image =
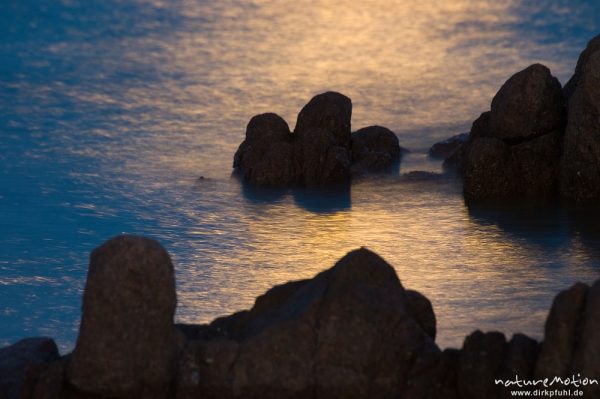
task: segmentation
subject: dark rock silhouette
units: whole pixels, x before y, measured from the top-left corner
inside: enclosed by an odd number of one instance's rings
[[[308,188],[325,187],[329,187],[337,185],[343,185],[349,182],[350,178],[350,171],[351,157],[350,150],[347,145],[340,145],[335,136],[331,131],[320,128],[313,127],[299,133],[295,151],[301,173],[300,172],[299,179],[303,186]]]
[[[360,129],[352,134],[352,174],[378,173],[393,172],[394,166],[399,165],[401,157],[401,148],[396,134],[387,128],[379,126],[371,126]]]
[[[436,326],[433,309],[428,299],[416,291],[405,290],[392,267],[376,254],[364,248],[350,252],[331,268],[310,279],[290,282],[274,287],[257,298],[252,309],[216,319],[208,325],[172,325],[175,302],[173,271],[167,252],[154,241],[134,236],[119,236],[93,251],[84,302],[81,330],[74,353],[59,358],[53,341],[46,339],[23,340],[0,351],[0,397],[45,399],[54,398],[86,399],[113,398],[349,398],[508,398],[512,389],[495,383],[496,379],[506,380],[555,377],[597,378],[600,370],[600,280],[590,287],[580,283],[557,295],[547,321],[543,346],[521,334],[515,334],[508,343],[503,333],[476,331],[467,337],[462,348],[440,351],[434,341]],[[587,397],[600,397],[598,385],[581,387]]]
[[[575,70],[574,74],[569,81],[565,84],[564,89],[565,98],[568,100],[572,97],[579,82],[583,73],[583,70],[586,66],[590,56],[597,51],[600,50],[600,34],[589,41],[586,47],[579,57]]]
[[[577,336],[577,330],[581,322],[581,318],[585,303],[588,287],[584,284],[578,283],[555,297],[550,313],[546,321],[545,332],[545,340],[538,358],[535,373],[536,377],[553,377],[559,375],[566,375],[570,370],[570,364],[576,344]]]
[[[470,132],[455,135],[449,138],[442,141],[436,143],[430,148],[428,153],[430,157],[445,160],[449,158],[466,143],[468,142],[470,136]]]
[[[321,398],[340,397],[388,397],[400,394],[411,372],[411,359],[439,352],[432,340],[415,319],[407,295],[390,266],[375,254],[364,248],[348,254],[332,268],[318,275],[314,279],[295,282],[276,287],[257,299],[255,306],[249,311],[214,321],[210,327],[221,331],[225,338],[198,345],[201,351],[211,350],[215,355],[210,365],[186,366],[191,370],[207,366],[209,375],[224,372],[212,381],[201,378],[195,389],[182,383],[177,385],[190,396],[231,397],[238,395],[245,398],[310,397]],[[427,321],[435,320],[433,314],[423,316]],[[190,381],[189,376],[182,375],[183,381]],[[422,312],[432,311],[430,307]]]
[[[351,100],[342,94],[335,92],[326,92],[315,96],[304,106],[298,115],[294,133],[299,136],[310,130],[317,129],[321,129],[330,132],[338,145],[349,147],[351,139],[351,126],[352,104]]]
[[[560,84],[551,74],[548,68],[539,64],[535,64],[511,77],[502,87],[493,99],[490,111],[483,114],[473,123],[469,143],[465,146],[463,165],[459,169],[463,172],[465,197],[470,200],[508,199],[525,198],[546,199],[555,197],[558,193],[559,181],[559,168],[562,139],[566,118],[565,102]]]
[[[284,188],[295,186],[310,188],[318,188],[344,186],[350,182],[352,173],[383,172],[393,171],[392,165],[399,160],[400,149],[396,135],[387,129],[380,127],[371,127],[357,135],[351,136],[351,124],[352,104],[349,98],[337,92],[325,92],[314,97],[300,111],[294,132],[290,133],[287,123],[275,114],[264,114],[253,117],[248,125],[245,138],[234,156],[234,171],[245,182],[257,187]]]
[[[600,199],[600,138],[598,134],[600,130],[600,37],[596,37],[590,44],[579,60],[573,85],[574,89],[569,102],[569,108],[568,123],[565,134],[563,155],[561,165],[561,192],[564,198],[581,203],[591,203]]]
[[[261,187],[275,187],[291,185],[296,181],[297,171],[293,162],[294,152],[291,133],[287,124],[282,118],[275,114],[269,113],[254,116],[248,124],[246,131],[246,137],[238,149],[234,157],[234,168],[239,171],[243,179]]]
[[[40,337],[41,338],[29,338],[23,339],[8,347],[0,349],[0,398],[13,399],[25,397],[31,394],[32,389],[31,385],[32,375],[38,374],[44,366],[58,359],[59,355],[57,347],[53,339]]]
[[[174,371],[176,345],[173,322],[176,305],[176,297],[173,267],[168,253],[154,240],[133,236],[123,235],[110,240],[92,252],[83,301],[81,326],[75,348],[66,370],[68,382],[83,392],[109,396],[147,397],[152,394],[166,394]]]
[[[522,142],[528,139],[563,130],[566,121],[565,104],[562,88],[558,80],[552,76],[548,68],[540,64],[534,64],[511,77],[501,88],[492,100],[488,124],[482,131],[483,135],[501,139],[510,144]]]

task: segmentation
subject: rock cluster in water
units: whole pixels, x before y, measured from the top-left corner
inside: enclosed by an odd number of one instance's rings
[[[239,147],[234,157],[233,169],[246,182],[258,187],[288,187],[292,186],[315,187],[342,185],[349,182],[352,175],[368,173],[383,173],[391,171],[400,160],[401,152],[396,135],[385,127],[373,126],[351,133],[352,102],[349,98],[337,92],[328,92],[315,96],[299,113],[294,131],[291,132],[285,120],[272,112],[255,116],[248,123],[245,139]]]
[[[207,325],[174,325],[173,320],[176,302],[173,267],[166,251],[154,240],[132,236],[119,236],[107,242],[92,253],[84,297],[80,333],[73,353],[60,357],[53,341],[46,338],[29,338],[0,350],[0,398],[394,398],[502,398],[510,396],[510,389],[495,384],[494,379],[536,379],[578,376],[600,378],[600,280],[590,287],[579,283],[556,296],[546,323],[544,343],[539,342],[517,333],[508,341],[502,333],[477,331],[466,337],[462,349],[441,350],[435,343],[436,321],[431,302],[421,294],[404,288],[392,267],[376,254],[364,248],[350,252],[331,268],[310,279],[290,282],[271,289],[257,299],[252,309],[217,319]],[[581,386],[586,398],[600,398],[600,386]]]
[[[451,153],[445,161],[445,167],[456,168],[463,177],[465,197],[470,200],[490,200],[521,199],[548,200],[560,197],[575,202],[589,202],[600,199],[600,35],[591,40],[578,61],[574,76],[563,88],[547,67],[535,64],[512,76],[501,88],[493,99],[490,111],[484,112],[473,124],[467,142]]]

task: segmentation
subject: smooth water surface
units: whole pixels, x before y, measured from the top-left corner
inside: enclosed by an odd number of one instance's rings
[[[232,158],[251,116],[268,111],[280,113],[293,129],[297,112],[314,94],[332,89],[353,98],[353,129],[377,123],[397,132],[401,145],[413,151],[402,164],[402,172],[417,170],[440,171],[440,164],[427,159],[426,150],[435,141],[469,129],[472,120],[488,108],[493,95],[509,76],[536,61],[546,64],[563,83],[569,78],[578,56],[588,40],[600,32],[600,4],[594,1],[443,0],[354,1],[194,0],[9,0],[0,2],[0,346],[34,334],[55,336],[63,352],[72,348],[77,332],[89,252],[108,238],[123,232],[153,236],[168,248],[176,265],[179,305],[176,318],[182,322],[206,322],[219,315],[251,306],[255,297],[276,283],[313,276],[356,247],[368,246],[394,265],[405,287],[419,290],[432,300],[438,319],[438,343],[443,347],[461,345],[463,337],[476,328],[526,333],[540,339],[545,316],[555,293],[578,280],[590,283],[600,276],[600,239],[589,217],[574,216],[561,209],[468,210],[463,203],[460,186],[452,180],[394,178],[358,181],[348,193],[265,192],[246,189],[230,177]]]

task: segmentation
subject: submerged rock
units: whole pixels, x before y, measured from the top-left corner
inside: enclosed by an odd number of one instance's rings
[[[0,398],[15,399],[28,396],[32,393],[31,381],[29,374],[43,368],[48,364],[58,359],[59,355],[57,347],[53,339],[42,337],[38,338],[29,338],[23,339],[12,345],[0,349]]]
[[[535,64],[512,76],[502,87],[492,101],[491,111],[482,114],[473,124],[470,140],[464,149],[464,160],[459,159],[456,163],[462,163],[465,197],[470,200],[487,200],[523,198],[550,199],[558,195],[559,183],[559,170],[562,140],[566,116],[565,102],[559,82],[552,76],[547,68],[539,64]]]
[[[387,128],[379,126],[371,126],[360,129],[352,134],[352,170],[353,174],[375,173],[388,173],[393,171],[395,166],[399,164],[401,157],[401,148],[396,134]]]
[[[113,397],[160,397],[165,395],[174,373],[176,344],[173,324],[176,302],[174,271],[169,255],[157,241],[135,236],[123,235],[110,240],[92,252],[83,301],[81,325],[75,348],[66,370],[69,383],[84,392]]]
[[[580,58],[578,76],[576,80],[576,86],[569,102],[569,115],[564,142],[564,147],[561,165],[561,192],[564,197],[575,202],[592,203],[600,199],[600,59],[600,43],[588,48]]]

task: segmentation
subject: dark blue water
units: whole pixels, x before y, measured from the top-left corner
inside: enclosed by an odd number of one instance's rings
[[[472,120],[489,107],[492,96],[510,75],[534,62],[546,63],[564,84],[587,41],[600,32],[600,3],[592,1],[398,1],[392,2],[333,0],[283,2],[267,1],[222,1],[10,0],[0,3],[0,345],[29,335],[55,336],[63,352],[72,347],[76,335],[89,251],[110,237],[125,232],[156,237],[171,252],[177,271],[180,322],[205,322],[218,315],[251,306],[254,297],[274,284],[310,276],[328,267],[349,250],[365,244],[394,264],[405,286],[423,291],[433,302],[439,321],[439,344],[456,346],[474,328],[522,331],[538,338],[553,294],[578,280],[590,282],[600,276],[599,237],[589,219],[557,208],[537,210],[476,210],[465,208],[459,186],[453,181],[362,180],[349,193],[332,197],[310,193],[266,193],[245,190],[230,177],[232,157],[251,115],[268,111],[279,112],[293,127],[296,113],[312,95],[327,90],[338,90],[353,98],[353,128],[379,123],[396,131],[402,145],[413,151],[402,166],[402,172],[417,170],[440,171],[440,165],[426,158],[427,147],[437,140],[468,129]]]

